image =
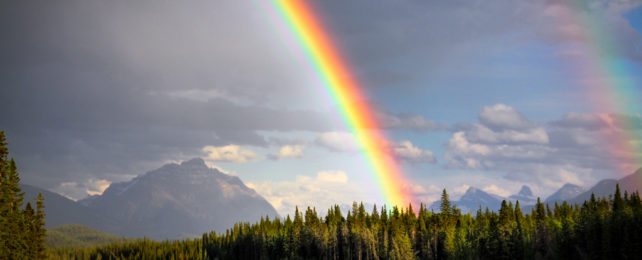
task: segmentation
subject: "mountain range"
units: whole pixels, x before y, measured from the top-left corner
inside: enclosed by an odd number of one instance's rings
[[[22,189],[26,193],[25,198],[33,198],[38,192],[42,192],[45,199],[47,228],[63,224],[82,224],[98,230],[121,236],[132,237],[146,237],[159,240],[200,236],[204,232],[215,230],[221,233],[238,221],[258,221],[261,217],[268,216],[272,218],[278,215],[275,209],[266,200],[253,190],[247,187],[238,177],[225,174],[215,169],[207,167],[203,159],[197,158],[178,164],[168,164],[139,176],[130,181],[111,184],[102,194],[75,202],[57,194],[24,184]]]
[[[639,189],[636,185],[642,178],[642,167],[632,174],[618,180],[614,179],[606,179],[599,182],[587,190],[577,185],[567,183],[544,200],[543,202],[549,204],[559,203],[566,201],[572,204],[580,204],[590,199],[592,193],[597,197],[607,197],[615,192],[616,184],[619,184],[623,194],[626,190],[629,194]],[[518,194],[512,195],[507,198],[485,192],[475,187],[470,187],[460,199],[456,201],[451,201],[451,204],[455,205],[465,213],[470,212],[475,213],[480,207],[485,210],[485,208],[495,211],[499,210],[502,200],[513,201],[519,200],[520,206],[524,212],[529,212],[533,207],[537,199],[533,194],[529,186],[523,185]],[[429,208],[435,212],[439,212],[441,201],[437,200]]]
[[[21,185],[26,200],[33,200],[39,192],[45,197],[46,227],[51,228],[65,224],[81,224],[91,228],[119,236],[132,237],[146,237],[159,240],[195,237],[212,230],[223,232],[237,222],[254,222],[265,216],[273,217],[278,216],[277,212],[266,200],[253,190],[247,187],[238,177],[229,175],[208,167],[202,159],[196,158],[179,164],[171,163],[141,175],[127,182],[113,183],[100,195],[90,197],[76,202],[58,194],[30,185]],[[594,194],[598,197],[604,197],[614,193],[616,183],[620,184],[621,189],[630,193],[637,190],[636,184],[642,177],[642,168],[634,173],[619,180],[611,179],[602,180],[588,190],[573,184],[565,184],[561,188],[544,200],[545,204],[566,201],[573,203],[581,203]],[[524,184],[519,192],[506,198],[486,192],[471,186],[460,199],[451,202],[464,212],[475,212],[480,208],[498,211],[502,200],[519,201],[524,211],[528,212],[537,201],[530,188]],[[440,201],[436,201],[428,208],[439,212]],[[342,205],[342,210],[349,210],[352,205]],[[371,209],[372,205],[366,204],[366,209]]]

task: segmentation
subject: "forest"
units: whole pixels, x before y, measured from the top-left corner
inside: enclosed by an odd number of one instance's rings
[[[46,234],[44,218],[44,204],[42,194],[39,194],[36,199],[36,208],[34,209],[29,201],[24,207],[24,195],[19,186],[20,179],[16,163],[13,158],[9,159],[9,153],[4,132],[0,130],[0,246],[0,259],[41,259],[46,257],[46,249],[44,245],[44,241]]]
[[[146,239],[86,249],[51,249],[48,256],[53,259],[253,259],[629,259],[638,257],[642,250],[640,246],[642,226],[642,203],[638,192],[621,194],[619,187],[611,198],[597,198],[593,196],[581,205],[570,205],[566,203],[550,205],[538,202],[530,213],[522,213],[518,200],[515,204],[504,201],[499,212],[479,209],[476,213],[462,214],[459,209],[451,205],[446,190],[442,195],[440,213],[429,211],[422,204],[416,213],[411,204],[406,208],[373,208],[369,213],[362,204],[353,203],[353,209],[344,216],[338,205],[330,209],[321,218],[314,208],[308,208],[304,211],[295,210],[293,217],[270,219],[266,217],[255,223],[238,223],[232,228],[221,234],[213,232],[203,234],[202,239],[158,242]]]
[[[270,218],[266,216],[256,223],[238,223],[224,233],[209,232],[196,239],[169,241],[155,241],[147,239],[127,240],[89,248],[46,248],[44,241],[46,234],[44,227],[44,202],[41,194],[37,197],[35,210],[30,203],[23,205],[23,196],[18,185],[20,179],[15,161],[9,158],[4,132],[0,133],[0,259],[624,259],[637,258],[642,252],[642,202],[638,192],[622,194],[618,184],[613,195],[606,198],[592,198],[580,205],[558,204],[544,204],[539,200],[531,212],[522,212],[519,202],[503,201],[499,211],[495,212],[480,208],[475,212],[464,213],[451,203],[447,191],[443,190],[439,212],[430,211],[422,203],[416,212],[411,204],[404,208],[399,207],[366,209],[363,204],[354,203],[352,209],[344,214],[338,205],[328,209],[326,214],[320,215],[315,208],[296,209],[293,216]]]

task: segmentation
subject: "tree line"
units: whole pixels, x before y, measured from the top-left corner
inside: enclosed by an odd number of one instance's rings
[[[369,212],[362,204],[355,203],[345,216],[338,205],[331,207],[323,217],[312,207],[300,212],[297,206],[293,216],[270,218],[266,216],[255,223],[238,223],[223,233],[208,232],[199,239],[161,242],[145,239],[122,242],[91,248],[45,248],[44,205],[42,194],[37,195],[35,210],[30,203],[23,205],[24,195],[19,186],[20,179],[15,160],[10,159],[4,132],[0,131],[0,259],[259,259],[621,259],[636,258],[642,255],[642,203],[639,193],[622,193],[618,184],[613,195],[605,199],[593,196],[582,204],[571,205],[567,203],[544,204],[539,200],[529,213],[522,212],[519,202],[502,201],[501,208],[496,212],[480,208],[474,213],[462,214],[461,210],[451,204],[446,189],[442,193],[440,209],[437,213],[420,204],[417,212],[411,204],[404,208],[395,206],[391,208],[374,206]]]
[[[194,240],[156,242],[148,240],[141,240],[87,249],[51,249],[50,256],[54,259],[138,259],[142,258],[187,259],[622,259],[637,258],[642,252],[642,203],[638,192],[622,194],[618,184],[614,195],[607,198],[592,198],[581,205],[571,205],[567,203],[544,204],[539,200],[530,213],[523,213],[518,203],[503,201],[499,212],[481,208],[474,213],[463,214],[456,206],[451,205],[446,190],[442,194],[440,212],[436,213],[421,204],[417,213],[411,205],[405,208],[377,208],[367,211],[363,204],[355,203],[345,216],[339,206],[332,206],[322,218],[313,207],[302,211],[296,209],[293,217],[273,218],[266,217],[255,223],[238,223],[223,233],[209,232]]]
[[[44,206],[44,200],[41,193],[36,198],[36,205],[35,210],[29,201],[23,208],[24,200],[24,195],[19,186],[20,179],[16,163],[14,159],[10,158],[4,131],[0,131],[0,259],[42,259],[46,258],[46,250],[44,243],[46,234],[44,218],[45,214],[43,210]]]

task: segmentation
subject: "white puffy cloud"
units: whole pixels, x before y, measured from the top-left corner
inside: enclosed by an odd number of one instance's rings
[[[482,190],[488,193],[498,195],[503,197],[507,197],[511,195],[511,192],[507,190],[503,189],[499,187],[495,184],[491,184],[493,185],[485,186]]]
[[[396,144],[393,148],[393,150],[398,159],[408,162],[415,163],[436,163],[436,158],[431,150],[427,150],[421,149],[415,146],[409,141],[403,141]]]
[[[277,160],[285,158],[299,158],[303,157],[304,152],[303,154],[304,146],[302,145],[283,145],[276,154],[272,154],[268,155],[268,158],[273,160]]]
[[[111,182],[107,180],[103,179],[91,179],[88,184],[87,186],[88,186],[86,190],[87,194],[92,195],[100,195],[110,186]]]
[[[538,123],[533,123],[515,109],[501,104],[484,107],[479,115],[479,123],[461,124],[456,127],[447,145],[447,150],[444,155],[448,168],[479,170],[502,173],[506,179],[517,182],[532,183],[535,189],[546,191],[559,187],[559,183],[572,183],[580,185],[588,185],[600,175],[606,172],[623,172],[628,175],[640,166],[635,163],[642,155],[634,149],[622,149],[624,143],[631,145],[639,143],[641,138],[626,133],[642,129],[638,115],[592,114],[568,113],[559,119]],[[491,186],[487,186],[497,194],[504,192]]]
[[[437,159],[432,151],[420,148],[415,146],[409,141],[405,140],[397,143],[393,142],[385,141],[384,147],[399,160],[403,162],[416,163],[436,163]],[[353,152],[358,150],[355,136],[353,134],[346,132],[324,132],[326,133],[319,134],[315,142],[319,145],[334,151],[345,152]]]
[[[72,181],[68,182],[62,182],[55,188],[52,191],[56,192],[70,199],[75,200],[83,198],[89,195],[100,195],[110,186],[112,182],[105,179],[99,179],[91,178],[86,181],[81,183]]]
[[[347,183],[348,179],[347,175],[342,171],[322,171],[317,174],[317,180],[325,182],[326,182]]]
[[[300,208],[310,206],[315,206],[317,210],[323,212],[335,204],[350,204],[354,201],[368,201],[361,186],[355,183],[349,182],[347,174],[342,171],[320,171],[315,178],[300,175],[296,176],[294,181],[276,181],[250,182],[246,185],[255,190],[273,205],[281,215],[293,214],[296,205]]]
[[[346,132],[339,132],[336,131],[332,132],[325,132],[318,135],[314,142],[322,146],[335,151],[348,152],[353,152],[358,150],[358,145],[355,138],[353,134]]]
[[[244,149],[238,145],[229,145],[225,146],[207,146],[203,147],[202,151],[207,153],[206,159],[208,160],[222,162],[226,162],[245,163],[251,160],[258,158],[257,154],[249,150]]]
[[[490,149],[488,145],[470,143],[467,139],[464,132],[460,131],[459,132],[455,132],[449,141],[448,146],[451,152],[458,155],[464,155],[473,154],[482,155],[486,155],[490,153]]]
[[[481,124],[472,124],[466,134],[468,139],[481,143],[537,143],[544,144],[549,142],[549,138],[546,130],[540,127],[536,127],[520,130],[506,129],[502,129],[499,131],[491,129]]]
[[[461,184],[461,185],[454,187],[452,193],[454,195],[463,195],[471,186],[467,184]]]
[[[521,129],[530,128],[533,124],[522,114],[517,111],[513,108],[509,106],[502,104],[495,104],[497,105],[483,107],[479,114],[479,118],[481,123],[491,128],[506,129]]]
[[[238,173],[234,171],[229,171],[222,168],[217,165],[216,165],[209,161],[205,161],[206,166],[210,168],[218,170],[218,171],[227,175],[234,176],[238,176]]]

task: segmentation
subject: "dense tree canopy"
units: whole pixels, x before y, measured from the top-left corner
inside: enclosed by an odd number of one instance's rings
[[[20,180],[15,160],[9,158],[4,132],[0,132],[0,259],[142,259],[408,259],[621,259],[636,258],[642,255],[642,202],[638,192],[622,194],[618,184],[614,194],[608,198],[592,197],[581,205],[557,204],[543,204],[539,199],[529,214],[522,213],[519,201],[513,202],[503,201],[498,213],[480,208],[474,213],[462,214],[458,207],[451,205],[447,191],[443,191],[439,213],[429,211],[422,203],[417,213],[411,204],[406,208],[393,207],[389,209],[385,206],[367,211],[363,204],[354,203],[352,208],[345,216],[338,205],[331,208],[321,217],[314,208],[296,209],[293,216],[271,219],[267,216],[256,223],[238,223],[224,233],[209,232],[194,240],[160,242],[144,239],[117,243],[91,248],[45,248],[44,205],[42,194],[37,195],[35,210],[31,203],[23,204],[23,194],[18,184]]]
[[[146,240],[116,244],[90,249],[57,249],[50,251],[53,258],[66,259],[77,257],[92,258],[122,258],[137,259],[141,256],[171,259],[449,259],[619,259],[636,258],[641,253],[642,205],[638,192],[620,194],[619,185],[611,198],[592,198],[581,205],[570,205],[566,203],[549,205],[538,202],[529,214],[523,214],[519,203],[503,201],[499,212],[480,209],[475,213],[463,214],[448,201],[447,192],[443,194],[441,208],[446,211],[437,213],[430,211],[422,204],[416,213],[411,204],[406,208],[377,208],[367,211],[362,204],[354,203],[353,208],[345,216],[338,206],[331,207],[322,218],[313,207],[302,211],[297,208],[292,217],[270,219],[266,217],[255,223],[238,223],[232,228],[221,234],[213,232],[203,234],[201,239],[194,240],[157,242]]]
[[[46,252],[44,242],[46,231],[44,228],[44,204],[42,194],[39,194],[36,199],[36,208],[34,209],[29,201],[23,208],[24,195],[19,186],[20,179],[16,164],[13,158],[9,159],[8,148],[4,131],[0,131],[0,247],[0,259],[42,259],[46,257]]]

